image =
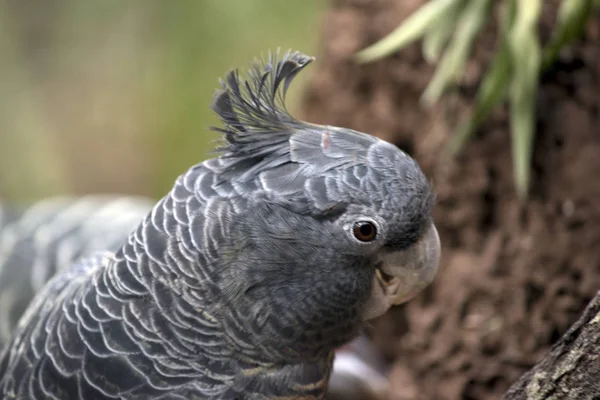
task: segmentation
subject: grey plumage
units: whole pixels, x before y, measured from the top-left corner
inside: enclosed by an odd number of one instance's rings
[[[12,330],[32,298],[58,270],[67,268],[75,259],[99,250],[116,251],[153,206],[150,199],[133,196],[92,195],[78,198],[58,197],[21,206],[17,208],[13,205],[0,206],[0,351],[9,339]]]
[[[20,317],[36,292],[61,268],[65,268],[81,257],[100,250],[116,251],[153,205],[152,199],[131,196],[107,195],[89,195],[82,197],[62,197],[45,199],[16,208],[12,203],[0,208],[0,351],[8,340]],[[379,395],[375,392],[386,385],[385,378],[376,369],[380,367],[378,358],[363,360],[366,356],[376,358],[376,352],[365,337],[359,337],[349,346],[337,352],[327,393],[327,399],[372,398],[386,398],[383,394]],[[355,354],[355,349],[370,354]]]
[[[287,53],[281,58],[272,55],[267,62],[255,64],[244,82],[235,71],[228,76],[212,107],[222,117],[225,142],[220,156],[193,167],[178,178],[170,192],[154,206],[116,252],[86,256],[46,285],[26,311],[11,342],[0,358],[0,392],[6,398],[29,399],[219,399],[322,398],[331,369],[333,349],[357,336],[370,308],[376,272],[385,256],[409,249],[430,233],[433,193],[415,161],[390,144],[357,131],[298,122],[285,111],[282,97],[291,80],[311,59],[299,53]],[[351,236],[356,221],[367,221],[377,228],[377,236],[366,244]]]

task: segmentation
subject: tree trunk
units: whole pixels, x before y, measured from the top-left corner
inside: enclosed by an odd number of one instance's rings
[[[504,396],[504,400],[517,400],[534,399],[538,400],[551,399],[600,399],[600,366],[598,348],[600,341],[600,291],[590,303],[580,318],[551,349],[549,353],[531,370],[522,376],[510,389]]]
[[[418,101],[434,70],[424,62],[418,44],[374,64],[358,65],[350,59],[351,55],[387,34],[426,0],[334,0],[323,21],[321,46],[304,101],[303,116],[310,121],[344,126],[374,134],[391,141],[415,157],[434,184],[438,198],[434,216],[443,242],[443,262],[436,282],[422,295],[376,322],[373,337],[392,363],[393,399],[496,399],[540,359],[577,319],[600,286],[600,117],[600,17],[596,15],[588,25],[583,40],[561,55],[555,67],[543,76],[538,101],[538,120],[530,200],[521,203],[515,195],[507,114],[506,109],[498,109],[456,160],[446,158],[444,152],[458,120],[469,110],[477,85],[491,58],[496,42],[494,20],[476,44],[472,61],[467,64],[465,82],[432,110],[423,109]],[[546,1],[540,32],[543,40],[547,40],[556,16],[556,1]]]

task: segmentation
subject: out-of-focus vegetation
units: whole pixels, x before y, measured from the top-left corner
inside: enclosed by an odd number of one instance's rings
[[[246,68],[255,56],[266,55],[268,50],[292,48],[311,54],[316,47],[320,12],[328,3],[321,0],[290,1],[272,0],[185,0],[171,1],[149,0],[6,0],[0,3],[0,199],[30,199],[64,193],[113,192],[161,196],[169,189],[176,176],[193,164],[209,157],[217,135],[206,128],[219,123],[208,106],[220,79],[232,67]],[[305,75],[290,89],[289,106],[292,112]]]
[[[481,83],[472,115],[458,127],[457,132],[450,146],[450,153],[456,154],[479,126],[497,106],[505,101],[509,103],[514,176],[515,184],[519,195],[525,198],[529,186],[532,149],[535,126],[535,105],[540,73],[552,65],[561,50],[579,37],[588,19],[600,4],[599,0],[561,0],[553,38],[543,48],[538,37],[537,27],[542,12],[543,0],[430,0],[386,37],[358,53],[356,58],[362,62],[371,62],[387,56],[423,38],[423,53],[428,62],[439,64],[433,77],[422,96],[423,102],[427,107],[437,102],[447,89],[462,80],[473,43],[494,12],[498,11],[500,29],[495,57]]]

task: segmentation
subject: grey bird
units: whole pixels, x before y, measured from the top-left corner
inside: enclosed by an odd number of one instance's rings
[[[100,250],[116,251],[154,205],[153,199],[135,196],[94,194],[80,197],[62,196],[43,199],[17,206],[13,203],[0,205],[0,351],[7,342],[20,317],[33,297],[45,283],[63,268],[67,268],[79,258]],[[327,400],[341,399],[346,400],[380,400],[385,399],[389,383],[385,371],[385,366],[377,350],[365,336],[361,335],[348,345],[336,350],[336,355],[326,395]]]
[[[414,160],[394,146],[367,134],[336,127],[315,125],[293,119],[284,107],[285,92],[295,75],[313,58],[289,52],[281,57],[271,54],[266,62],[255,62],[244,79],[234,70],[225,78],[212,106],[223,121],[221,155],[192,167],[177,179],[171,191],[152,208],[116,252],[101,252],[80,259],[45,285],[29,306],[0,357],[0,392],[6,399],[301,399],[323,399],[332,367],[334,350],[357,336],[365,322],[385,312],[392,305],[409,300],[433,280],[439,261],[440,245],[431,214],[434,201],[433,189]]]

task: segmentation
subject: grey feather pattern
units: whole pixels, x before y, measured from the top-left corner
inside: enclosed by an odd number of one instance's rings
[[[266,62],[253,64],[245,81],[235,70],[226,77],[212,107],[222,118],[225,145],[220,148],[222,155],[191,168],[177,179],[171,191],[155,205],[114,253],[95,254],[79,260],[43,288],[22,318],[15,335],[0,357],[0,393],[7,399],[165,399],[188,398],[217,399],[322,398],[331,369],[334,349],[354,338],[361,328],[360,312],[369,295],[374,272],[373,258],[348,238],[344,221],[367,211],[390,224],[383,237],[390,245],[405,246],[416,240],[430,217],[432,195],[427,181],[414,161],[390,144],[360,132],[296,121],[284,110],[284,95],[293,77],[313,59],[299,53],[271,54]]]
[[[11,332],[29,302],[48,280],[60,270],[66,268],[76,259],[100,250],[117,251],[129,234],[149,211],[153,205],[149,199],[134,197],[90,195],[75,199],[68,197],[58,197],[38,202],[32,205],[18,208],[0,205],[0,257],[0,350],[9,339]]]

